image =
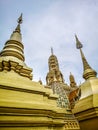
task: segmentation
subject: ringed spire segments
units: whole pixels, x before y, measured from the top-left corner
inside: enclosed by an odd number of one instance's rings
[[[86,59],[83,52],[82,53],[82,48],[83,46],[79,40],[78,39],[77,35],[75,35],[76,41],[76,48],[79,49],[80,49],[81,57],[82,59],[84,72],[83,73],[83,78],[86,80],[92,77],[96,77],[97,74],[96,71],[91,68]]]

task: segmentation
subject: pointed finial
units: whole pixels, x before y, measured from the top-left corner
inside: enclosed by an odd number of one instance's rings
[[[53,56],[53,48],[51,46],[51,53]]]
[[[70,71],[70,79],[74,79],[74,77]]]
[[[72,75],[71,71],[70,74],[71,75]]]
[[[69,75],[70,83],[71,88],[72,87],[76,87],[76,83],[74,77],[70,71],[70,77]]]
[[[23,21],[22,16],[22,12],[20,16],[17,21],[20,25]]]
[[[20,27],[20,23],[21,25],[23,21],[22,16],[22,12],[21,14],[17,21],[18,23],[18,24],[14,32],[16,32],[20,33],[21,32]]]
[[[40,77],[39,80],[39,82],[42,86],[42,81]]]
[[[10,37],[10,40],[15,40],[21,42],[22,40],[21,33],[21,29],[20,24],[21,24],[23,20],[22,19],[22,12],[21,14],[17,21],[18,23],[18,24],[13,32]]]
[[[76,48],[79,49],[83,47],[82,43],[80,42],[76,34],[75,33],[76,43]]]

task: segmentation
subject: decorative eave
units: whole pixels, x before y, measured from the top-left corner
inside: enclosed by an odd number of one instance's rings
[[[5,71],[3,70],[7,71],[11,71],[12,70],[20,75],[24,77],[29,77],[27,78],[32,79],[32,74],[31,76],[32,69],[27,67],[22,66],[22,65],[17,62],[10,60],[6,61],[8,60],[3,60],[1,61],[0,62],[0,72]]]

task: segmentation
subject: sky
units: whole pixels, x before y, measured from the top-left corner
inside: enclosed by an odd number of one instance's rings
[[[17,18],[21,15],[19,14],[23,13],[23,22],[21,26],[22,40],[24,46],[25,62],[29,67],[33,69],[33,81],[38,81],[40,77],[44,85],[45,83],[46,85],[46,76],[49,70],[48,69],[48,59],[51,54],[51,46],[53,49],[54,55],[56,55],[58,59],[60,69],[64,77],[66,83],[69,84],[69,78],[70,72],[74,75],[76,82],[78,85],[82,82],[84,82],[83,78],[82,77],[83,71],[83,67],[81,58],[80,53],[78,49],[76,49],[75,40],[75,34],[76,34],[83,45],[83,49],[82,49],[87,60],[91,67],[98,72],[98,37],[98,0],[0,0],[0,51],[1,51],[5,43],[10,37],[10,36],[16,27],[17,25]]]

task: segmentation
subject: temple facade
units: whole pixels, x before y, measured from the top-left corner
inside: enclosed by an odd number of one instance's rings
[[[86,59],[83,53],[82,48],[83,47],[81,43],[76,36],[76,46],[80,51],[84,69],[83,76],[85,82],[78,86],[72,73],[71,72],[69,78],[71,83],[68,85],[64,80],[62,72],[60,71],[58,59],[54,54],[52,47],[51,50],[51,54],[48,60],[49,71],[46,76],[46,85],[43,85],[41,80],[37,81],[39,82],[32,81],[33,75],[32,68],[28,67],[25,62],[24,50],[24,46],[22,42],[21,28],[22,18],[22,14],[18,19],[18,25],[12,33],[9,40],[5,43],[3,48],[0,53],[0,130],[88,130],[97,130],[98,128],[98,83],[97,72],[91,68]]]

